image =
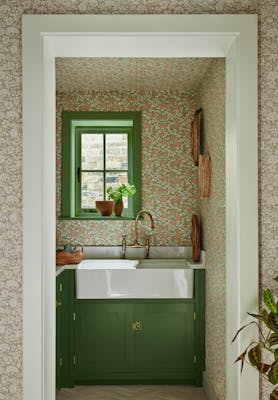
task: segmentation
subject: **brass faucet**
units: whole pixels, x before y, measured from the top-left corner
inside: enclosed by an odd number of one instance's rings
[[[125,258],[126,254],[126,248],[146,248],[146,258],[150,257],[149,256],[150,244],[150,240],[151,234],[149,234],[146,240],[146,244],[140,244],[138,240],[138,226],[139,218],[143,215],[145,214],[149,216],[151,223],[151,227],[153,231],[154,229],[154,221],[152,216],[151,213],[145,210],[142,210],[138,212],[138,213],[135,220],[135,231],[134,240],[133,244],[129,245],[126,244],[126,240],[123,236],[122,243],[122,257]]]

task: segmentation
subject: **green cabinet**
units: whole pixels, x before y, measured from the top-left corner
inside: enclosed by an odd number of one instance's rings
[[[56,277],[56,386],[58,389],[62,387],[74,387],[74,381],[73,370],[74,362],[74,357],[73,324],[73,318],[74,314],[73,310],[74,304],[74,270],[66,270]]]
[[[132,355],[130,351],[132,347],[130,329],[132,322],[133,307],[131,304],[110,302],[100,303],[88,300],[84,301],[76,301],[75,310],[76,315],[75,328],[75,352],[76,356],[75,377],[75,381],[82,383],[90,383],[92,380],[103,379],[107,376],[111,378],[115,377],[120,373],[132,369]]]
[[[62,376],[63,358],[62,354],[63,352],[61,347],[62,345],[62,275],[59,275],[56,279],[56,387],[60,389],[62,381],[61,376]]]
[[[76,361],[74,376],[75,384],[124,383],[187,383],[200,385],[202,381],[202,373],[203,369],[201,357],[197,356],[198,350],[198,329],[196,317],[196,306],[193,300],[176,300],[167,299],[163,300],[76,300],[75,305],[76,319],[74,325],[75,336],[74,345]]]
[[[167,384],[176,383],[202,385],[202,376],[205,366],[205,270],[194,270],[194,299],[158,299],[94,300],[79,300],[74,298],[74,271],[67,270],[57,277],[57,306],[56,310],[57,322],[57,354],[56,358],[57,368],[57,387],[71,387],[75,385],[135,383],[162,383]]]
[[[135,320],[139,322],[141,330],[135,331],[135,370],[142,375],[147,376],[148,374],[154,378],[183,379],[184,375],[193,371],[194,367],[194,304],[189,302],[172,302],[172,303],[165,301],[154,303],[147,302],[135,304],[134,308],[135,314]]]

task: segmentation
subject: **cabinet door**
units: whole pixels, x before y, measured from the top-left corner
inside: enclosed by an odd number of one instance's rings
[[[75,355],[76,359],[75,374],[75,380],[77,383],[88,382],[98,379],[113,377],[113,374],[128,371],[131,366],[132,354],[132,332],[131,327],[132,323],[133,305],[124,303],[99,303],[92,301],[76,301],[75,342]]]
[[[135,331],[136,372],[141,372],[150,373],[155,378],[166,376],[169,378],[173,377],[178,373],[192,372],[194,369],[194,304],[165,303],[160,301],[160,303],[142,303],[135,305],[135,318],[140,324],[141,330]]]
[[[62,303],[62,277],[60,274],[56,279],[56,386],[57,388],[61,388],[62,384],[61,380],[62,374],[63,360],[62,355],[63,357],[62,342],[63,344],[62,337],[62,317],[61,319],[62,313],[61,315],[62,307],[61,309]]]
[[[73,385],[72,371],[73,367],[73,310],[74,288],[74,271],[68,270],[61,273],[56,279],[56,388],[67,387],[72,387]]]

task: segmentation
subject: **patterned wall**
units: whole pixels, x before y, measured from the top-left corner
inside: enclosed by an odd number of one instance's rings
[[[199,104],[202,108],[202,152],[210,155],[212,162],[212,185],[210,198],[198,200],[202,223],[203,247],[206,251],[206,371],[207,378],[214,390],[218,400],[225,400],[226,378],[226,360],[225,356],[226,350],[226,270],[226,247],[225,236],[226,232],[225,209],[225,60],[217,58],[207,73],[198,92]]]
[[[1,61],[0,132],[0,167],[1,185],[0,198],[1,202],[0,227],[1,270],[0,287],[0,347],[1,351],[0,366],[0,400],[22,400],[22,225],[22,98],[21,94],[22,84],[21,59],[21,14],[166,14],[246,14],[254,13],[259,15],[259,185],[260,287],[267,286],[274,288],[273,277],[278,269],[277,244],[277,188],[275,184],[278,172],[277,159],[277,114],[276,110],[277,96],[277,59],[277,18],[278,6],[276,0],[152,0],[104,0],[100,2],[96,0],[13,0],[2,0],[0,4],[0,57]],[[261,400],[268,400],[266,388],[262,386]]]
[[[211,58],[56,58],[56,88],[58,92],[81,91],[87,92],[91,90],[108,92],[113,91],[141,91],[145,92],[149,90],[181,92],[188,91],[193,91],[197,89],[212,60]]]
[[[57,93],[57,215],[60,215],[61,192],[61,110],[88,111],[142,111],[142,208],[146,209],[152,213],[155,223],[155,233],[151,243],[160,246],[190,246],[190,222],[191,216],[197,206],[197,188],[193,165],[190,154],[190,121],[195,108],[194,97],[191,92],[180,94],[160,91],[143,93],[135,92],[112,92],[108,93],[98,92],[81,93],[79,92]],[[80,242],[85,245],[120,245],[123,233],[127,235],[129,241],[132,241],[134,221],[61,221],[58,224],[57,235],[58,245]]]

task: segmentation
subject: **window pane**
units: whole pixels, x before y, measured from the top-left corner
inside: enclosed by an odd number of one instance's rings
[[[128,145],[127,134],[106,134],[106,169],[110,169],[127,170],[128,168]]]
[[[95,200],[103,200],[103,174],[96,172],[83,172],[81,178],[81,209],[91,208],[95,208]]]
[[[106,173],[106,189],[109,187],[116,188],[120,186],[120,185],[124,183],[126,184],[128,181],[128,179],[127,172],[114,172],[116,173],[109,172],[111,173]],[[124,205],[124,209],[128,207],[128,198],[124,197],[126,198],[123,198]]]
[[[103,169],[103,134],[81,134],[81,170],[92,170]]]

